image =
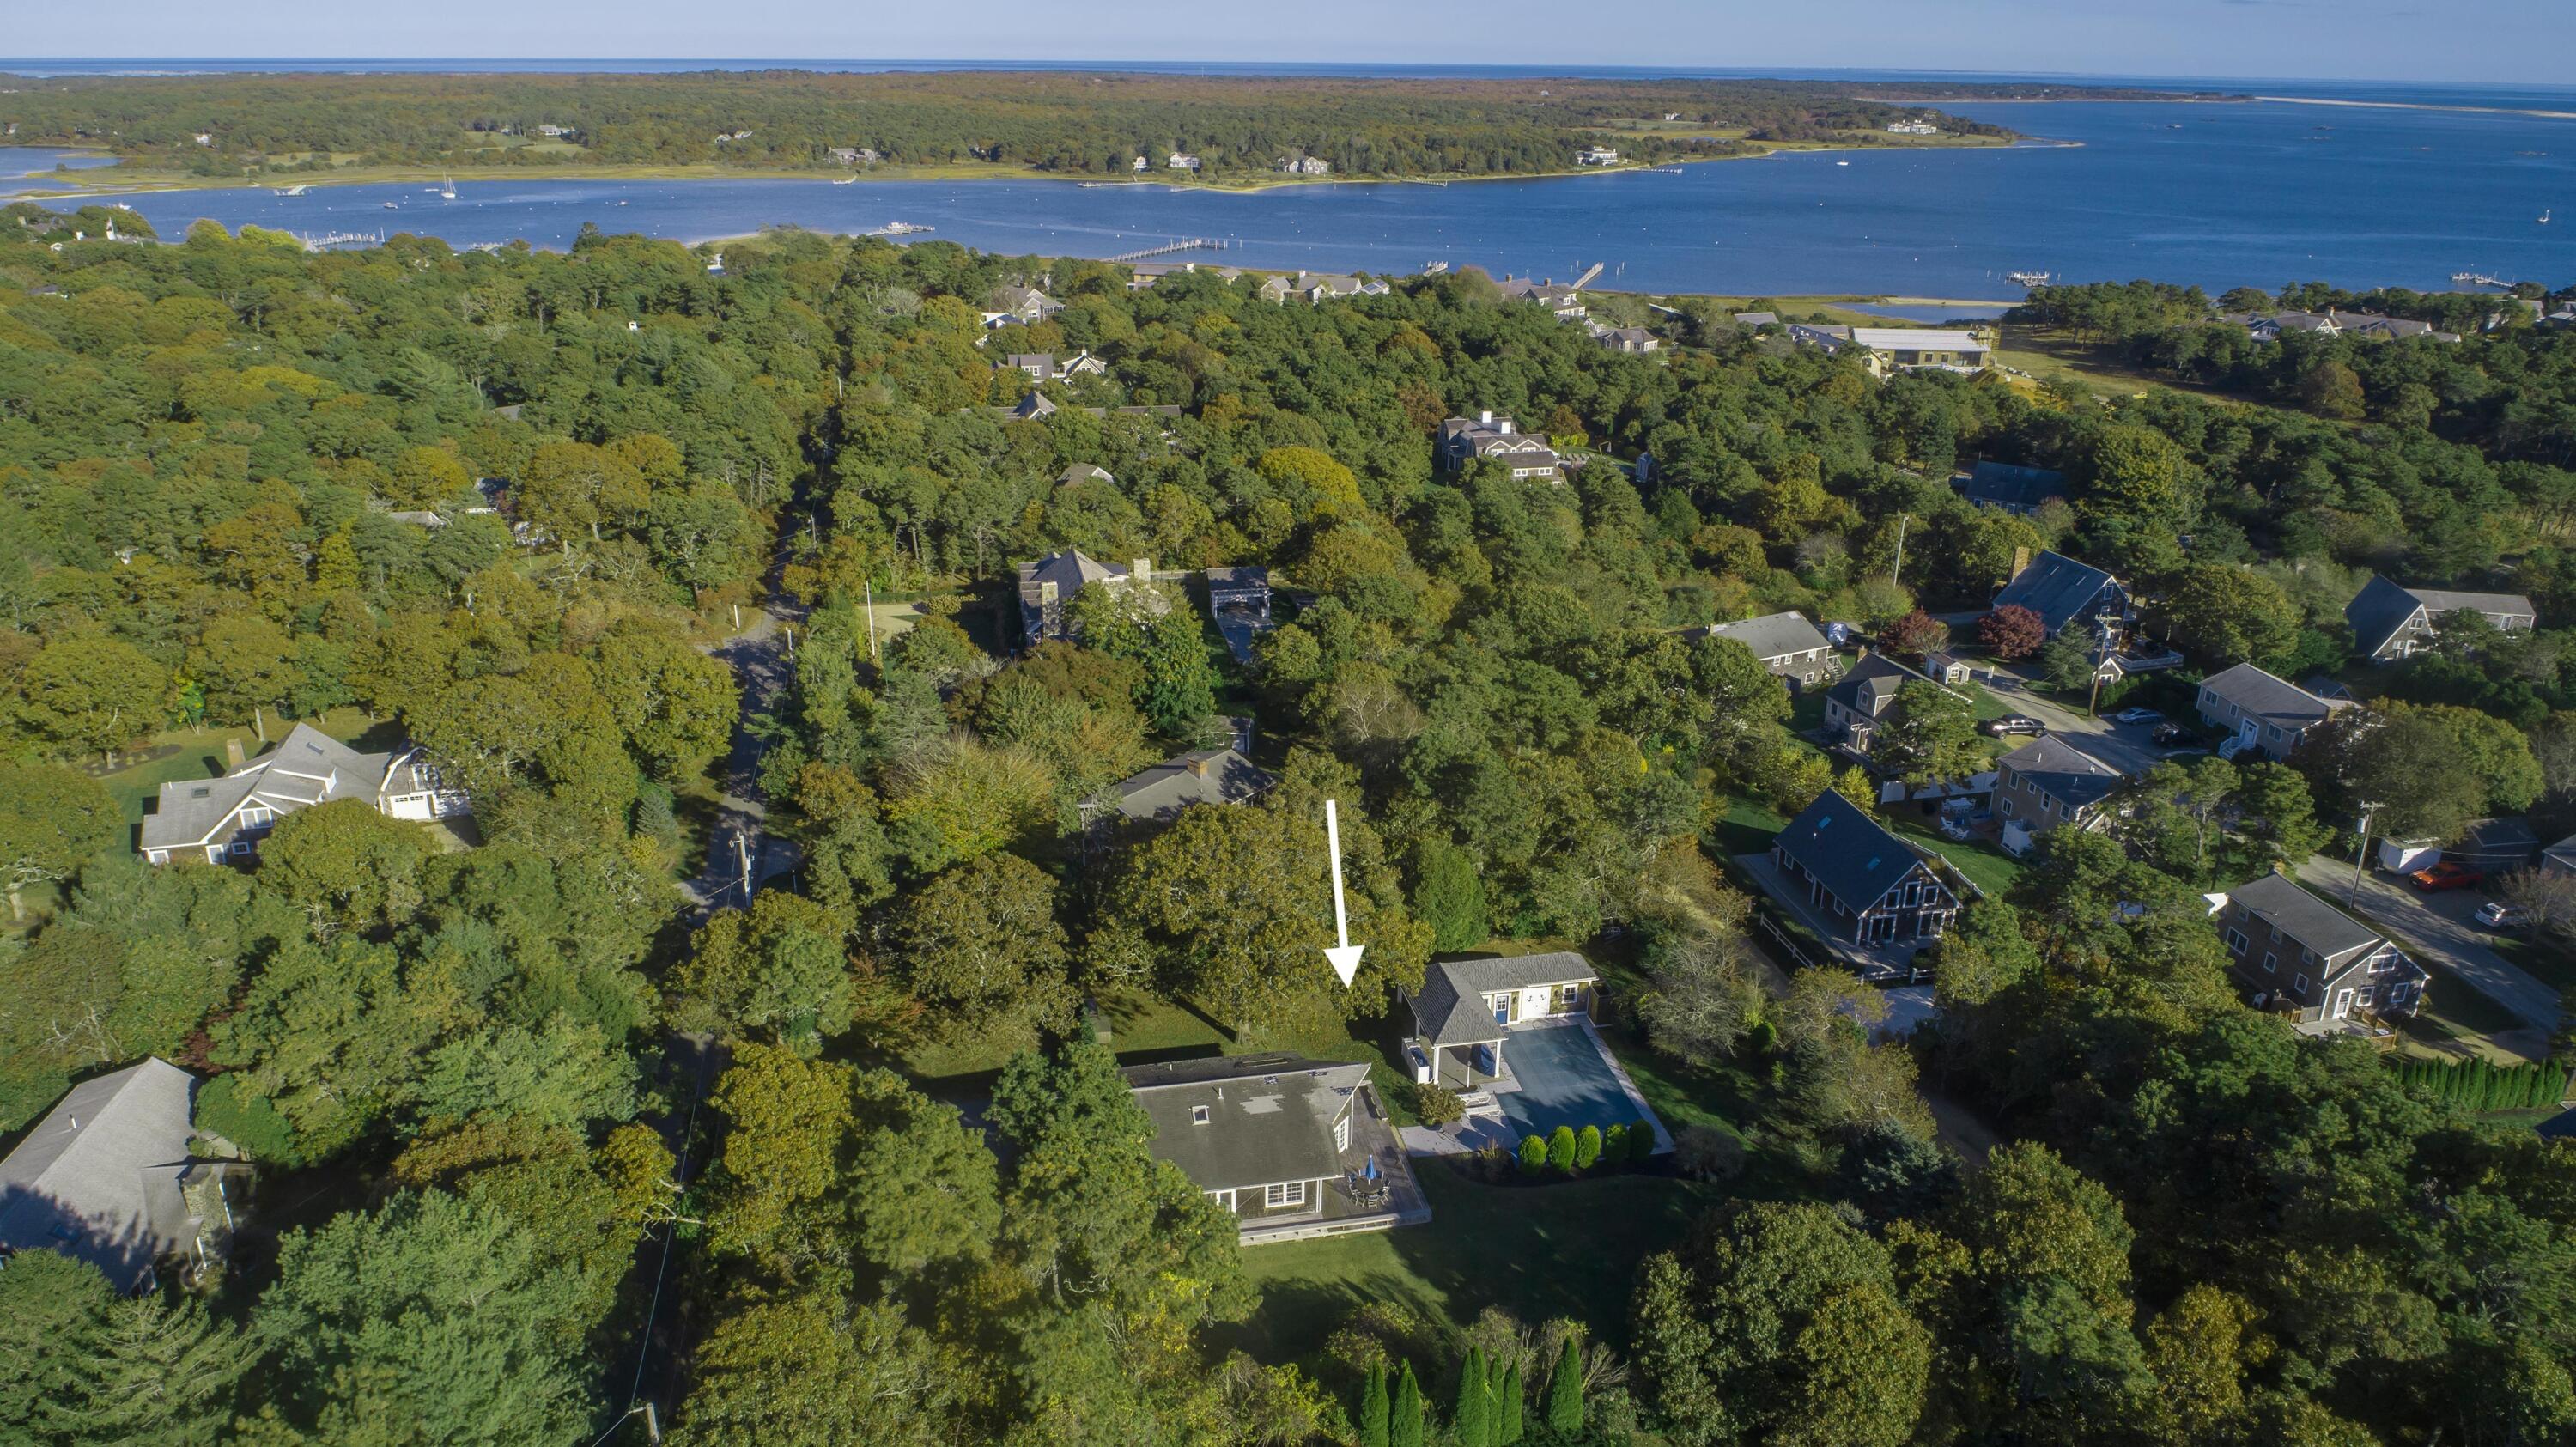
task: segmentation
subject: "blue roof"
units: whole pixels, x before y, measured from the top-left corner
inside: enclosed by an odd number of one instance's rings
[[[1857,911],[1868,907],[1905,878],[1922,861],[1912,848],[1834,790],[1828,789],[1776,836],[1775,843],[1806,872],[1847,907]]]
[[[1979,461],[1961,488],[1961,494],[1967,501],[2001,506],[2035,508],[2050,498],[2063,498],[2066,494],[2063,474],[2054,470],[1988,461]]]
[[[2017,605],[2037,613],[2052,636],[2076,619],[2114,578],[2108,572],[2052,551],[2044,551],[2026,568],[2007,583],[1994,599],[1994,608]]]

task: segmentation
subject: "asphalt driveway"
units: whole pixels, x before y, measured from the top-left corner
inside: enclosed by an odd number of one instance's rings
[[[2345,902],[2353,884],[2353,863],[2316,856],[2300,865],[2299,878],[2338,905],[2372,919],[2428,958],[2423,961],[2452,973],[2546,1035],[2560,1022],[2559,992],[2505,959],[2487,945],[2485,932],[2470,918],[2486,897],[2474,890],[2453,890],[2427,896],[2377,871],[2365,871],[2359,884],[2357,908]]]
[[[2152,732],[2162,720],[2136,724],[2117,724],[2107,717],[2089,717],[2079,708],[2072,708],[2043,697],[2031,688],[1988,685],[1990,692],[2008,710],[2038,718],[2054,734],[2102,762],[2131,776],[2142,774],[2159,761],[2175,757],[2190,758],[2190,752],[2161,748],[2152,743]],[[2016,747],[2028,739],[2013,738],[2002,740],[2009,747]],[[1997,684],[2009,680],[2011,675],[1998,673]]]

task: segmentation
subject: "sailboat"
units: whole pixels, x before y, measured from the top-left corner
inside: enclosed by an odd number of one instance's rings
[[[2552,212],[2550,208],[2545,208],[2543,213],[2537,219],[2537,224],[2545,225],[2550,224]]]
[[[439,192],[445,200],[455,200],[457,194],[454,181],[450,178],[443,178],[443,184]]]

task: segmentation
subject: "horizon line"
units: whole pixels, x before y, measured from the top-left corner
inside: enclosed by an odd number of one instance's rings
[[[826,66],[1009,68],[1070,72],[1199,67],[1254,68],[1275,74],[1402,70],[1432,72],[1510,71],[1540,78],[1584,78],[1591,72],[1618,71],[1681,79],[1713,78],[1958,77],[2042,82],[2194,84],[2240,85],[2268,81],[2381,85],[2405,88],[2538,89],[2576,93],[2576,83],[2552,80],[2437,79],[2308,74],[2154,74],[2112,71],[1984,69],[1939,66],[1725,65],[1705,63],[1576,62],[1561,66],[1522,63],[1394,60],[1085,58],[938,56],[761,56],[564,55],[533,57],[498,55],[65,55],[0,57],[0,75],[29,64],[57,67],[92,62],[123,67],[204,65],[251,66],[260,64],[418,67],[450,63],[465,66],[508,65],[524,74],[552,62],[598,66],[663,65],[723,68],[742,66],[795,70]]]

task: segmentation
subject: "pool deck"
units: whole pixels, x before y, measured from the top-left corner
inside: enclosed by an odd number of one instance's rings
[[[1539,1031],[1580,1030],[1625,1097],[1631,1113],[1628,1120],[1645,1120],[1654,1134],[1657,1155],[1673,1150],[1672,1137],[1590,1020],[1577,1016],[1530,1021],[1510,1026],[1503,1054],[1505,1073],[1482,1092],[1489,1098],[1459,1122],[1437,1128],[1410,1125],[1400,1131],[1406,1151],[1421,1156],[1466,1154],[1492,1147],[1517,1148],[1521,1133],[1490,1097],[1496,1094],[1529,1093],[1527,1082],[1512,1071],[1511,1041]]]

